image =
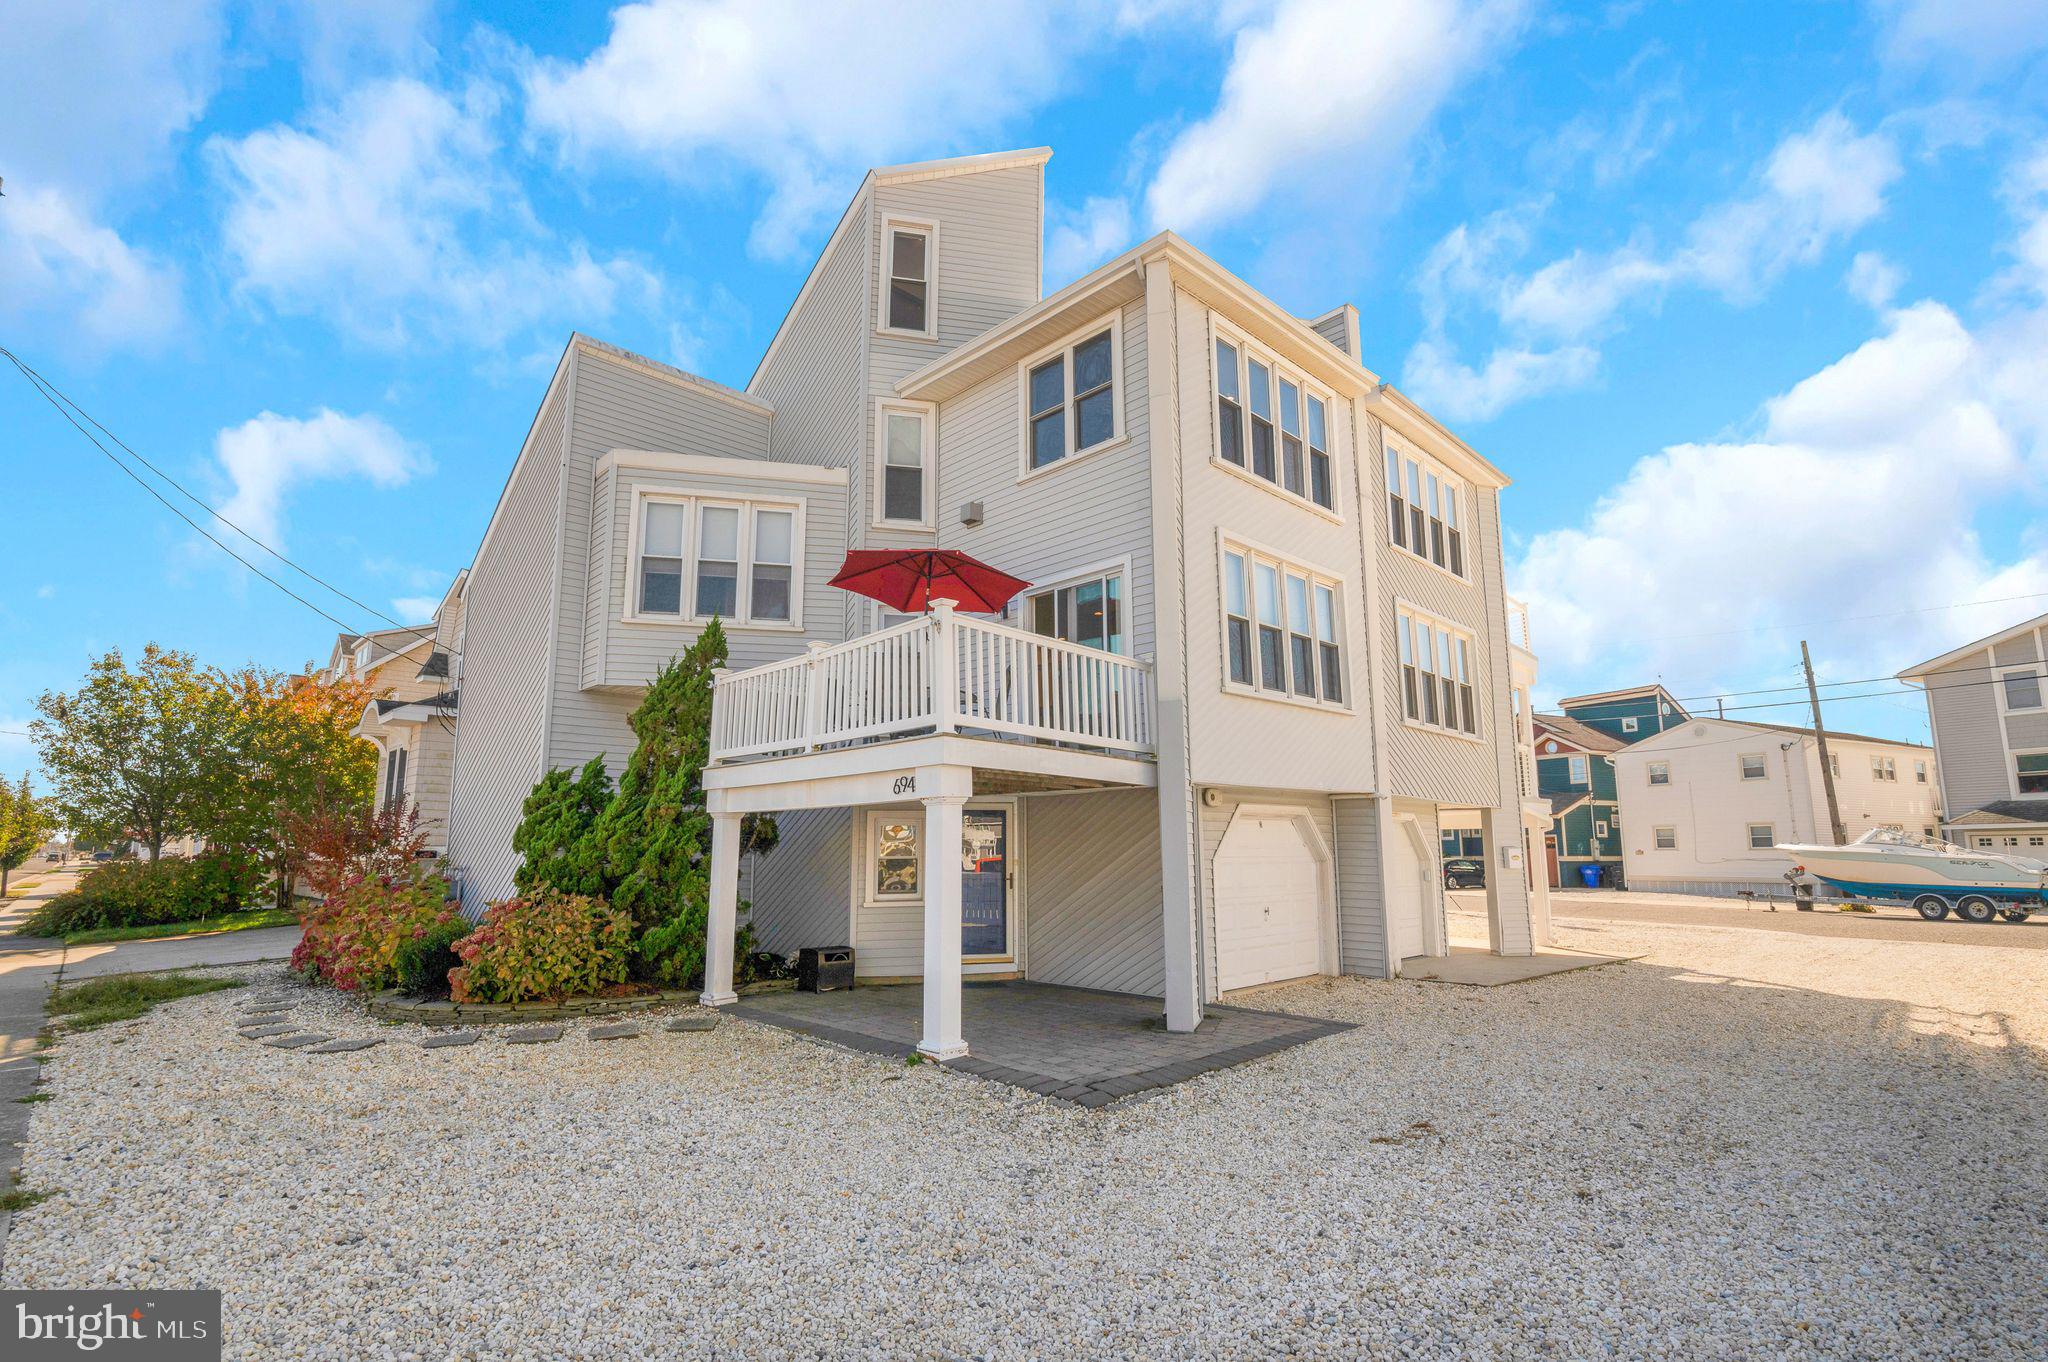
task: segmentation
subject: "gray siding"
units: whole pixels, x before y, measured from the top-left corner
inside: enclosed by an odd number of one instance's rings
[[[1033,797],[1026,800],[1027,954],[1029,978],[1044,982],[1153,996],[1164,996],[1164,947],[1158,812],[1154,790],[1132,790],[1109,793]]]
[[[516,862],[510,843],[524,801],[542,771],[550,632],[551,586],[559,512],[560,475],[574,352],[546,400],[501,498],[492,527],[472,569],[465,610],[463,679],[448,830],[449,860],[463,872],[464,910],[476,915],[488,901],[509,896]]]
[[[1937,745],[1945,817],[1952,818],[2012,796],[2012,784],[2005,771],[2009,760],[1994,687],[1978,683],[1995,674],[1984,669],[1989,661],[1988,651],[1969,654],[1948,668],[1925,677]]]
[[[1337,908],[1341,970],[1344,974],[1384,977],[1386,973],[1385,892],[1376,800],[1365,798],[1340,798],[1333,800],[1334,854],[1336,862]]]
[[[842,808],[784,813],[776,816],[781,839],[773,852],[754,859],[752,867],[752,904],[749,919],[761,948],[789,956],[805,946],[843,945],[850,942],[851,809]]]

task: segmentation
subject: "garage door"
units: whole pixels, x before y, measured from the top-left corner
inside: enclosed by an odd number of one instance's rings
[[[1396,962],[1423,954],[1426,949],[1423,925],[1426,903],[1424,891],[1425,881],[1415,845],[1415,824],[1398,818],[1394,823],[1388,851],[1388,870],[1387,881],[1389,926],[1392,939],[1392,956]]]
[[[1282,814],[1259,816],[1241,814],[1234,819],[1216,854],[1214,867],[1219,985],[1223,991],[1319,973],[1322,866],[1292,817]]]

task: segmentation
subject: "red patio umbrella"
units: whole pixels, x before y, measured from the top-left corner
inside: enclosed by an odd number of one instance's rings
[[[892,610],[908,613],[927,610],[932,599],[951,599],[963,611],[999,614],[1014,595],[1030,585],[1026,580],[1009,575],[959,551],[935,550],[851,550],[830,585],[875,599]]]

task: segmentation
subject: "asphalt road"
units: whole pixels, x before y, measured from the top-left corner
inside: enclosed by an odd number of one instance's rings
[[[1812,912],[1799,912],[1787,905],[1750,904],[1741,900],[1618,891],[1570,892],[1552,891],[1552,922],[1575,920],[1687,926],[1721,926],[1857,940],[1904,941],[2048,950],[2048,914],[2037,914],[2024,923],[1967,924],[1951,916],[1936,924],[1923,920],[1907,905],[1878,905],[1872,914],[1847,913],[1824,901]],[[1455,891],[1448,896],[1455,909],[1485,914],[1484,894],[1477,891]]]

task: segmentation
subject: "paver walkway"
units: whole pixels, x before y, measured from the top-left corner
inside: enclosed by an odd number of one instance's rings
[[[948,1067],[1090,1107],[1255,1059],[1349,1028],[1348,1023],[1234,1007],[1209,1006],[1200,1030],[1182,1035],[1164,1030],[1158,999],[1025,982],[969,984],[963,990],[963,1029],[972,1055],[946,1063]],[[768,1023],[868,1053],[902,1056],[914,1049],[921,1024],[922,991],[919,985],[888,985],[814,994],[790,992],[751,995],[729,1009],[737,1016]]]
[[[0,1192],[12,1186],[34,1107],[20,1103],[37,1084],[36,1040],[45,1020],[45,1003],[54,982],[111,974],[242,963],[288,957],[300,936],[297,926],[212,935],[103,944],[66,949],[59,940],[12,936],[13,927],[44,901],[73,887],[76,869],[42,873],[37,884],[19,899],[0,902]],[[4,1264],[4,1250],[10,1214],[0,1209],[0,1264]],[[26,878],[34,869],[16,873]]]

